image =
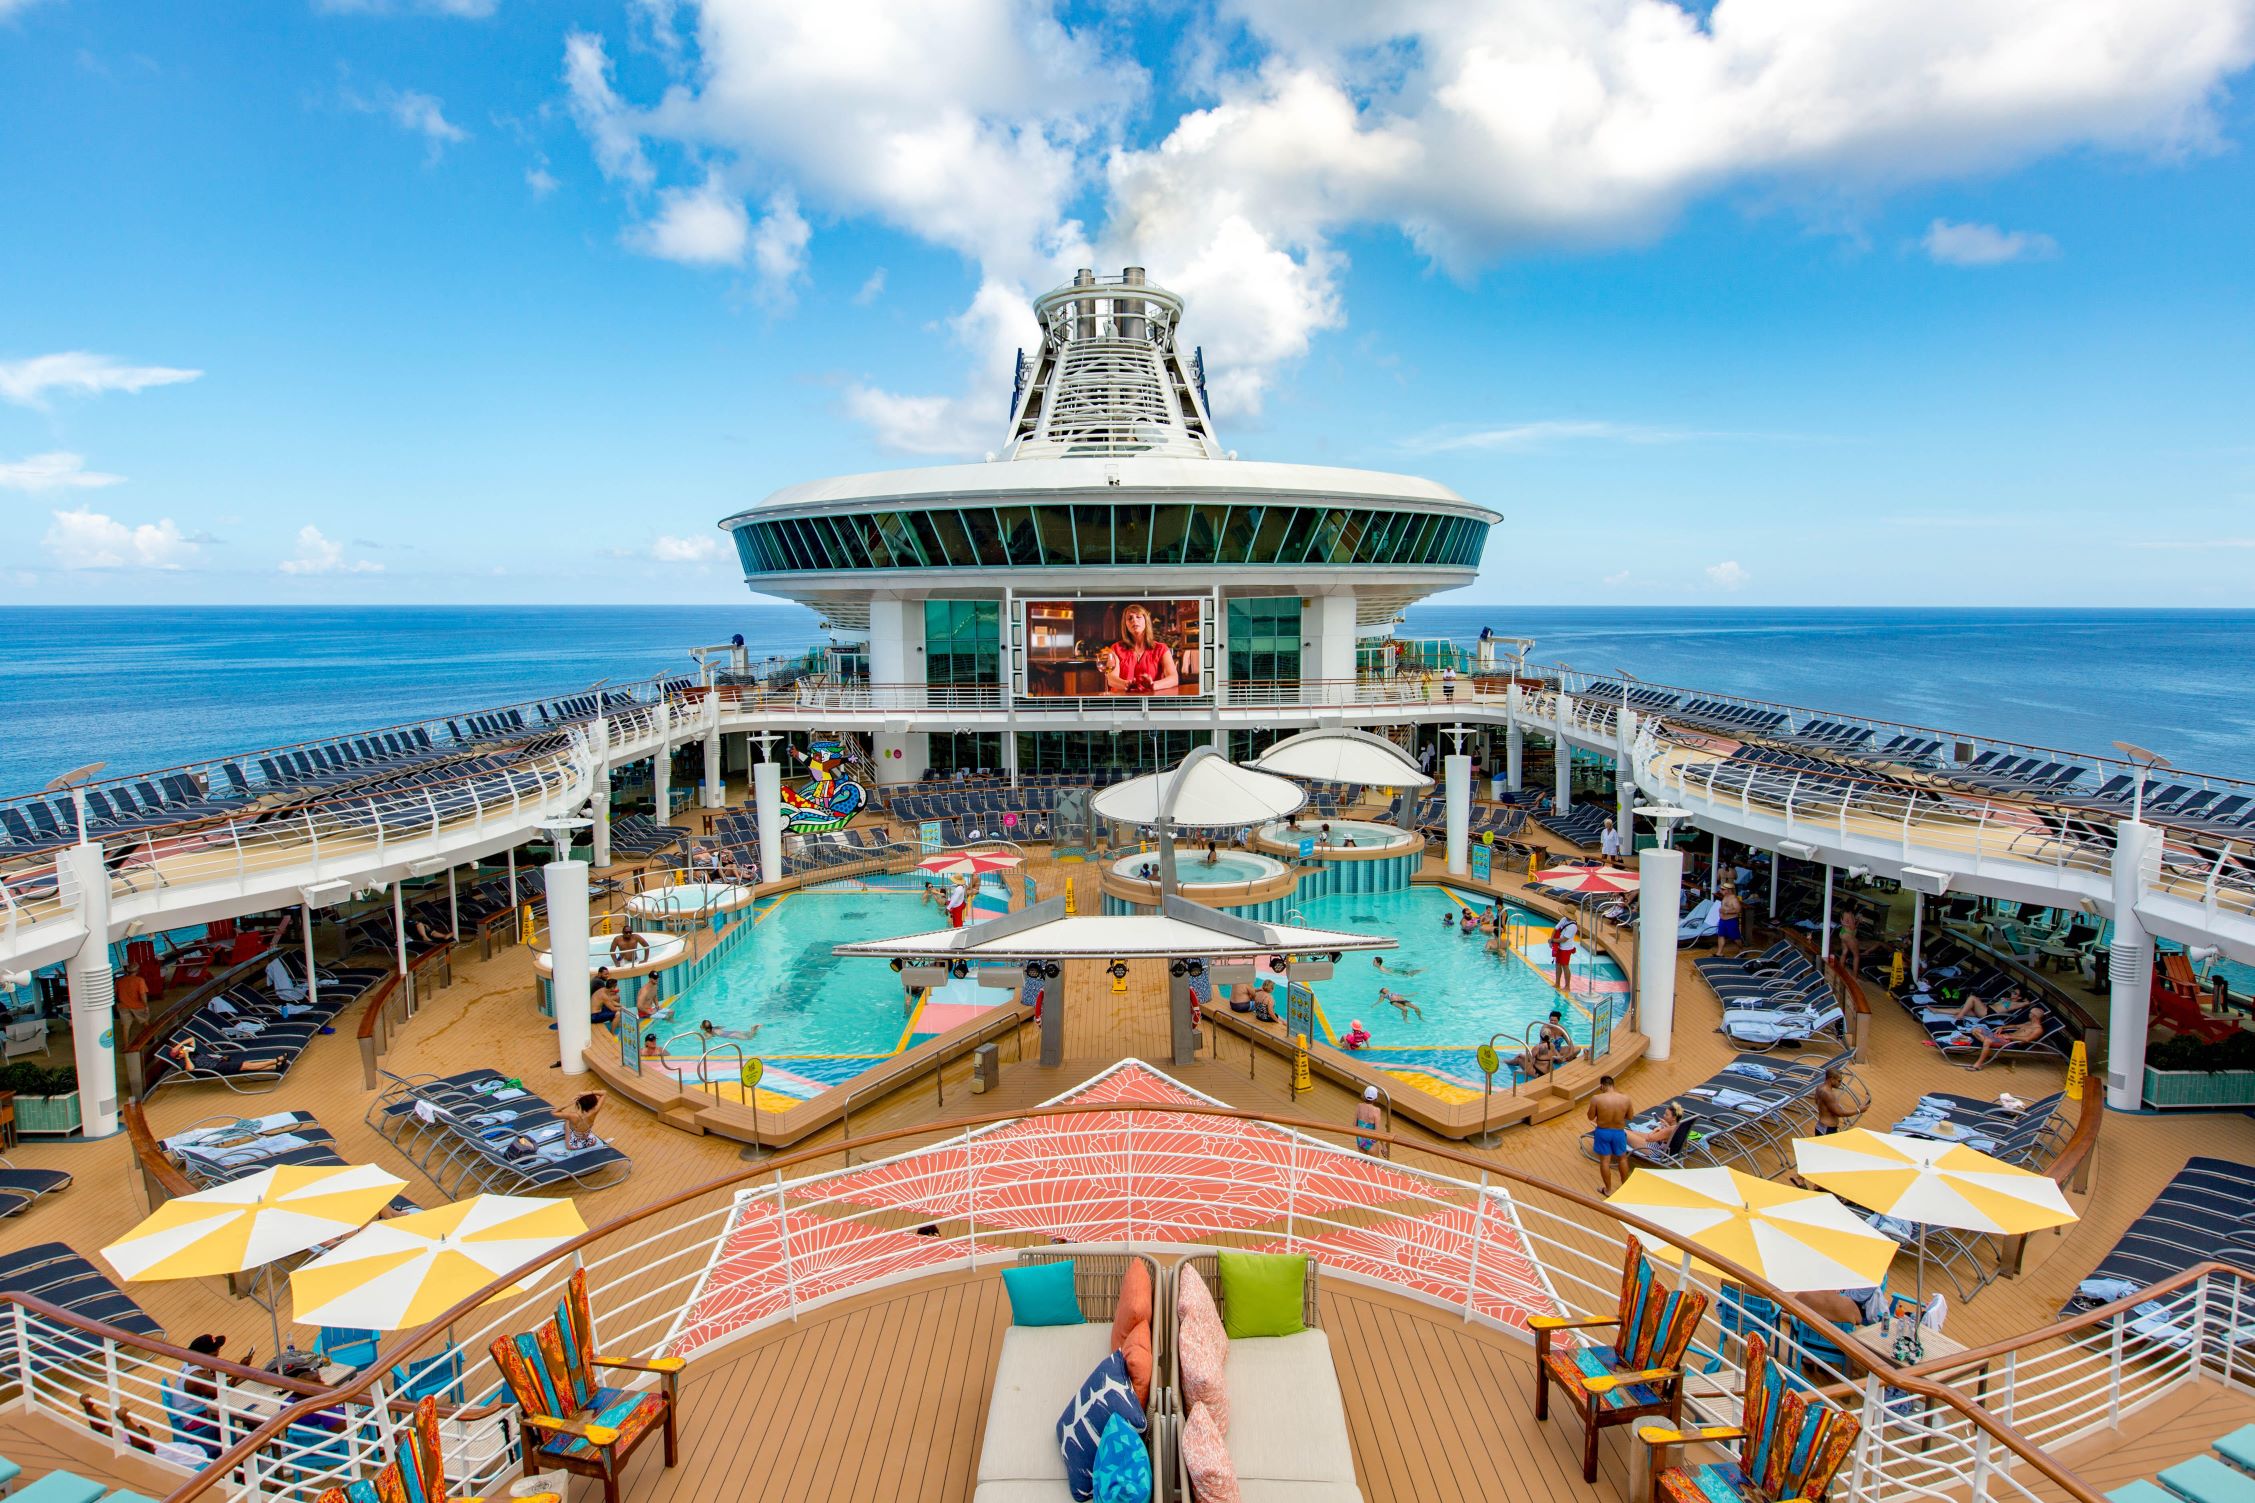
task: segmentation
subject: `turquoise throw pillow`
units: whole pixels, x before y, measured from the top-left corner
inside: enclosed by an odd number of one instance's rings
[[[1143,1438],[1122,1414],[1114,1413],[1107,1418],[1096,1452],[1092,1473],[1093,1503],[1148,1503],[1152,1493],[1151,1458]]]
[[[1231,1339],[1293,1335],[1305,1330],[1304,1304],[1308,1258],[1303,1254],[1259,1254],[1223,1250],[1218,1256],[1225,1334]]]
[[[1075,1290],[1076,1268],[1073,1259],[1049,1263],[1014,1266],[1001,1271],[1012,1306],[1012,1324],[1020,1326],[1059,1326],[1085,1323]]]

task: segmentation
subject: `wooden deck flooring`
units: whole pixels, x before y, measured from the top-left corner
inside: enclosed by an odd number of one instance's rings
[[[1371,1499],[1482,1495],[1493,1457],[1571,1452],[1573,1436],[1528,1433],[1525,1349],[1464,1330],[1421,1306],[1341,1286],[1336,1320],[1358,1461]],[[755,1446],[748,1468],[696,1470],[786,1496],[832,1496],[822,1475],[796,1473],[785,1452],[825,1457],[833,1468],[875,1466],[898,1440],[855,1382],[908,1382],[893,1359],[904,1333],[928,1329],[907,1299],[940,1296],[945,1282],[877,1295],[861,1315],[844,1305],[810,1320],[833,1338],[784,1360],[785,1329],[729,1355],[754,1422],[691,1423],[692,1443]],[[1144,962],[1120,995],[1088,965],[1066,976],[1066,1064],[1054,1070],[1005,1058],[999,1090],[972,1097],[966,1061],[946,1069],[939,1102],[928,1074],[853,1113],[856,1133],[940,1123],[975,1112],[1017,1110],[1058,1095],[1120,1058],[1143,1057],[1198,1090],[1233,1104],[1348,1125],[1356,1100],[1326,1083],[1294,1101],[1282,1062],[1224,1036],[1192,1065],[1168,1068],[1162,973]],[[2109,1118],[2080,1225],[2033,1240],[2028,1270],[1952,1311],[1950,1334],[1971,1344],[2001,1339],[2042,1326],[2168,1177],[2195,1153],[2255,1161],[2255,1120],[2221,1115]],[[555,1040],[536,1010],[528,952],[512,946],[481,962],[472,946],[456,957],[454,985],[431,995],[398,1035],[387,1068],[441,1073],[483,1063],[512,1072],[552,1101],[593,1082],[554,1070]],[[148,1106],[158,1135],[216,1116],[304,1107],[336,1133],[343,1156],[388,1167],[427,1205],[442,1197],[361,1119],[369,1104],[348,1014],[336,1036],[319,1039],[279,1089],[249,1096],[210,1084],[164,1090]],[[89,1143],[27,1142],[9,1156],[20,1165],[70,1169],[77,1186],[0,1225],[0,1251],[59,1239],[91,1253],[133,1226],[148,1210],[123,1137]],[[2058,1086],[2057,1068],[2006,1064],[1975,1078],[1937,1058],[1914,1023],[1882,997],[1868,1021],[1862,1074],[1875,1093],[1869,1121],[1884,1128],[1929,1089],[2035,1096]],[[627,1183],[578,1198],[590,1224],[743,1167],[737,1143],[684,1133],[615,1098],[597,1128],[635,1160]],[[995,1319],[992,1291],[955,1292],[928,1350],[944,1374],[894,1407],[919,1413],[951,1396],[947,1435],[975,1434],[983,1403],[975,1336]],[[1701,1079],[1726,1060],[1715,1001],[1687,963],[1680,970],[1675,1058],[1640,1064],[1625,1083],[1639,1101],[1657,1100]],[[268,1349],[265,1313],[212,1279],[131,1289],[176,1340],[215,1330]],[[1510,1131],[1486,1159],[1562,1184],[1594,1189],[1594,1167],[1580,1155],[1580,1115]],[[971,1459],[950,1453],[900,1473],[869,1471],[866,1496],[965,1497]],[[1093,902],[1096,869],[1042,859],[1029,868],[1045,896],[1070,875]],[[721,1371],[698,1366],[699,1414],[720,1414]],[[1421,1148],[1438,1142],[1405,1125],[1401,1160],[1441,1164]],[[800,1408],[774,1413],[756,1407],[769,1389]],[[1624,1476],[1616,1456],[1604,1496],[1619,1496]],[[2209,1438],[2184,1431],[2185,1455]],[[688,1468],[657,1487],[689,1486]],[[839,1142],[835,1127],[810,1142]]]

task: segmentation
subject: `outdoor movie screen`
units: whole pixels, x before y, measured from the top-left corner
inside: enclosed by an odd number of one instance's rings
[[[1198,694],[1200,687],[1200,603],[1197,599],[1029,601],[1026,606],[1026,693],[1029,697],[1170,696]]]

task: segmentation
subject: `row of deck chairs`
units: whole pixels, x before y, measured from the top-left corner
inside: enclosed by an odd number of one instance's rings
[[[785,851],[785,875],[790,876],[887,860],[914,853],[915,848],[905,843],[887,840],[874,831],[848,829],[803,837],[796,847]],[[1031,837],[1031,832],[1021,829],[1018,833]]]
[[[566,1184],[593,1191],[623,1181],[633,1171],[629,1156],[601,1141],[580,1149],[567,1146],[565,1124],[550,1104],[491,1068],[481,1068],[445,1077],[384,1075],[386,1083],[369,1109],[366,1121],[453,1200],[484,1192],[520,1194]]]
[[[1722,1004],[1721,1030],[1738,1046],[1765,1051],[1783,1044],[1802,1044],[1826,1034],[1845,1034],[1845,1013],[1820,965],[1795,944],[1780,940],[1755,956],[1708,956],[1693,962]]]
[[[1957,1011],[1969,994],[1993,1003],[2020,981],[1947,931],[1925,950],[1923,971],[1926,993],[1907,988],[1896,996],[1947,1059],[1971,1060],[1979,1055],[1980,1045],[1970,1034],[1971,1025],[1923,1015]],[[2027,1006],[2044,1006],[2049,1023],[2040,1039],[2000,1050],[1995,1057],[2064,1060],[2072,1051],[2073,1034],[2057,1008],[2040,1000]],[[1980,1020],[1981,1026],[1996,1029],[2025,1021],[2025,1007],[2012,1014]]]
[[[646,858],[664,851],[677,851],[685,848],[687,833],[680,828],[660,823],[655,817],[647,815],[632,815],[614,819],[611,828],[611,842],[613,850],[633,857]]]
[[[2064,1317],[2123,1298],[2211,1259],[2244,1264],[2255,1257],[2255,1167],[2211,1157],[2194,1157],[2162,1190],[2061,1308]],[[2236,1341],[2248,1340],[2243,1328]]]
[[[1470,837],[1477,842],[1483,835],[1491,835],[1499,842],[1515,836],[1524,828],[1528,818],[1528,810],[1510,803],[1475,803],[1469,808],[1467,829]],[[1410,813],[1396,816],[1396,822],[1409,821],[1407,826],[1434,840],[1446,838],[1446,808],[1444,799],[1428,798],[1419,801]]]
[[[294,1001],[276,993],[264,981],[240,983],[206,1001],[198,1011],[183,1019],[149,1057],[144,1096],[173,1083],[216,1081],[235,1091],[257,1082],[268,1088],[281,1080],[318,1033],[354,1002],[384,971],[368,969],[320,969],[317,998],[304,995],[302,970],[284,959]]]
[[[87,832],[94,835],[113,834],[196,819],[246,803],[254,795],[240,768],[230,763],[226,770],[235,791],[212,791],[197,774],[182,771],[87,789],[85,795]],[[66,796],[18,800],[0,807],[0,851],[35,850],[76,842],[79,822],[73,798]]]
[[[2149,820],[2227,837],[2243,837],[2255,832],[2255,795],[2223,792],[2182,783],[2149,784],[2142,799],[2142,813]],[[2121,773],[2091,793],[2070,798],[2063,801],[2111,814],[2127,814],[2137,801],[2134,776]]]
[[[70,1187],[74,1178],[66,1171],[19,1168],[6,1158],[0,1158],[0,1217],[18,1214],[46,1195],[58,1193]]]
[[[1633,1155],[1637,1162],[1660,1168],[1735,1165],[1764,1178],[1792,1168],[1791,1140],[1815,1132],[1818,1117],[1814,1098],[1828,1069],[1841,1069],[1844,1083],[1862,1107],[1868,1107],[1870,1093],[1853,1069],[1854,1050],[1846,1049],[1821,1059],[1792,1061],[1744,1054],[1700,1084],[1641,1113],[1629,1126],[1640,1133],[1655,1130],[1672,1104],[1683,1116],[1670,1142]],[[1584,1153],[1593,1152],[1591,1135],[1583,1135]]]
[[[0,1255],[0,1292],[38,1298],[84,1320],[103,1322],[140,1336],[163,1336],[163,1326],[141,1309],[105,1271],[65,1244],[48,1242]],[[41,1365],[82,1360],[99,1354],[99,1344],[74,1332],[52,1329],[33,1333],[38,1350],[25,1353],[26,1360]]]
[[[1611,814],[1610,806],[1593,803],[1573,804],[1565,814],[1554,811],[1533,814],[1533,821],[1544,829],[1578,847],[1593,848],[1599,844],[1604,823]]]
[[[347,1162],[337,1152],[335,1136],[312,1114],[304,1111],[285,1111],[244,1118],[214,1117],[159,1141],[164,1154],[199,1190],[230,1182],[264,1169],[283,1166],[341,1166]],[[390,1202],[395,1212],[406,1213],[421,1209],[416,1202],[402,1194]]]
[[[2063,1114],[2064,1091],[2041,1097],[2016,1110],[1997,1101],[1949,1093],[1930,1093],[1922,1097],[1912,1112],[1889,1129],[1896,1134],[1961,1144],[2031,1171],[2047,1167],[2063,1148],[2071,1129]]]

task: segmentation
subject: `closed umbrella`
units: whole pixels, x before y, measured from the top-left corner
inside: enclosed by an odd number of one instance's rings
[[[277,1349],[281,1344],[271,1285],[271,1262],[350,1233],[376,1215],[404,1186],[405,1182],[373,1165],[276,1166],[166,1202],[118,1242],[102,1249],[103,1258],[129,1283],[231,1274],[259,1268],[267,1269],[270,1320]]]
[[[1831,1194],[1774,1183],[1733,1169],[1715,1167],[1678,1170],[1637,1169],[1606,1203],[1636,1214],[1682,1239],[1755,1273],[1776,1288],[1793,1292],[1871,1287],[1881,1283],[1897,1251],[1897,1243],[1871,1228]]]
[[[324,1326],[392,1330],[421,1326],[509,1271],[585,1232],[585,1222],[571,1200],[486,1194],[448,1205],[373,1223],[291,1274],[293,1305],[299,1322]],[[514,1286],[498,1294],[523,1292]]]

